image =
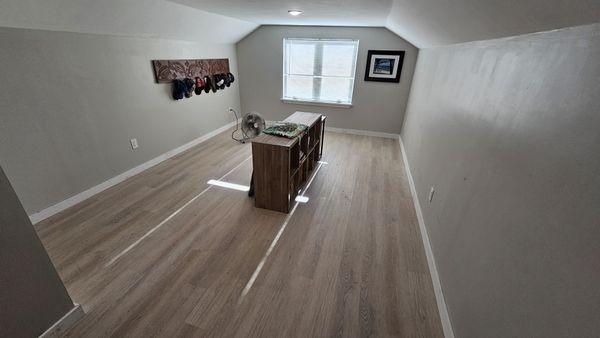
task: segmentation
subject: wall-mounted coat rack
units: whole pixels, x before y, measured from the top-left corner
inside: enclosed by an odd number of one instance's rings
[[[176,79],[180,79],[189,78],[193,79],[199,77],[209,76],[222,73],[226,74],[230,72],[228,59],[191,59],[187,60],[154,60],[152,61],[154,68],[156,83],[169,83]]]

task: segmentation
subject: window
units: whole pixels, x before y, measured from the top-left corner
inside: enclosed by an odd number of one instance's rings
[[[287,101],[347,105],[351,105],[353,92],[358,46],[359,40],[308,39],[291,39],[284,39],[283,82],[283,95],[282,100]]]

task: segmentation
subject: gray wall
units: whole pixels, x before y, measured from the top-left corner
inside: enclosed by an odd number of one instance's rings
[[[4,65],[0,95],[0,161],[27,211],[31,214],[61,201],[228,123],[233,120],[227,110],[228,106],[239,107],[239,95],[237,83],[225,90],[178,101],[170,99],[170,84],[155,84],[151,59],[214,58],[229,58],[233,72],[237,74],[235,46],[188,42],[172,40],[148,39],[21,29],[0,28],[0,64]],[[140,146],[134,152],[129,145],[130,138],[137,138]]]
[[[600,24],[506,39],[480,42],[420,51],[402,136],[429,234],[452,324],[457,337],[596,337],[600,331],[600,109]],[[427,199],[431,185],[437,189],[430,205]]]
[[[269,120],[281,120],[294,111],[312,111],[328,115],[327,125],[331,127],[393,133],[400,133],[418,50],[406,41],[384,28],[322,27],[303,26],[262,26],[237,44],[237,50],[239,63],[241,104],[244,111],[257,111]],[[284,37],[309,38],[351,38],[360,39],[352,109],[318,106],[281,103],[282,90],[283,46],[282,41]],[[406,50],[406,53],[400,83],[364,82],[364,75],[368,49]]]
[[[73,308],[73,304],[53,266],[34,229],[1,167],[0,168],[0,300],[0,337],[37,337]]]

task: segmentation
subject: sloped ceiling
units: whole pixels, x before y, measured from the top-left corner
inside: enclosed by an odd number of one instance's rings
[[[420,48],[496,38],[600,22],[600,0],[0,0],[0,26],[92,33],[151,37],[220,43],[235,43],[261,24],[360,26],[384,26]],[[298,17],[292,17],[286,12],[290,9],[300,9],[305,13]]]
[[[194,41],[209,43],[235,43],[259,26],[258,24],[196,9],[163,0],[0,0],[0,26],[100,34],[159,38]]]
[[[387,28],[408,40],[420,48],[519,35],[529,33],[594,23],[600,21],[600,0],[441,0],[395,0],[386,23]]]
[[[593,23],[600,21],[600,0],[301,0],[170,0],[195,8],[213,12],[260,24],[316,25],[379,26],[384,26],[420,48],[510,36]],[[286,11],[290,9],[299,9],[305,11],[300,17],[290,17]]]
[[[243,20],[268,25],[311,25],[342,26],[384,26],[391,7],[393,0],[323,0],[317,1],[311,0],[189,0],[168,0],[187,5],[191,7],[233,17]],[[286,12],[292,9],[299,9],[305,11],[301,16],[293,17]]]

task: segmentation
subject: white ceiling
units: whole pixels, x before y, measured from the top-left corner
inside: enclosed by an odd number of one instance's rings
[[[390,15],[387,20],[386,27],[421,48],[472,41],[504,37],[600,22],[600,0],[394,0]]]
[[[169,0],[192,7],[260,24],[311,25],[384,26],[420,48],[510,36],[599,22],[600,18],[600,0]],[[286,12],[290,9],[299,9],[305,11],[300,17],[292,17]]]
[[[377,26],[381,27],[385,25],[393,0],[168,0],[195,8],[260,24],[279,25],[329,25],[352,26]],[[291,9],[298,9],[304,12],[301,16],[293,17],[286,12]]]
[[[86,33],[160,38],[203,42],[208,43],[235,43],[259,26],[258,24],[195,9],[163,0],[0,0],[0,26]]]
[[[365,26],[384,26],[420,48],[509,36],[600,22],[600,0],[0,0],[0,26],[119,35],[166,38],[216,43],[235,43],[262,24]],[[305,11],[300,17],[292,17],[286,12],[290,9],[299,9]]]

